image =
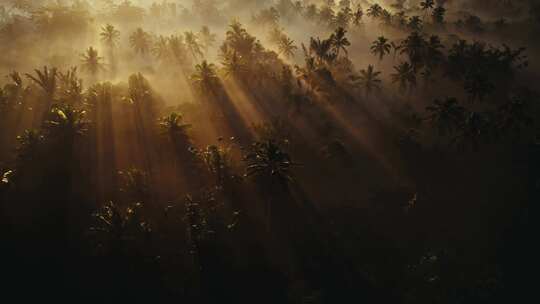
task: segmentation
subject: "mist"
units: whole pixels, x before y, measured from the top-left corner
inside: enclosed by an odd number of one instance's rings
[[[359,302],[418,303],[521,302],[533,295],[532,250],[537,223],[540,173],[538,102],[540,7],[534,0],[318,0],[157,0],[1,0],[0,5],[0,239],[5,246],[0,255],[9,264],[5,268],[6,290],[22,300],[45,294],[58,301],[118,299],[162,303],[354,303]]]

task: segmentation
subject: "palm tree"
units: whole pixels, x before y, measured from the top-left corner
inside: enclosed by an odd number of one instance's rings
[[[64,102],[75,104],[79,103],[83,98],[83,90],[82,79],[79,78],[77,74],[77,67],[73,67],[65,72],[66,73],[60,72],[58,74],[58,78],[60,82],[60,99]]]
[[[329,25],[332,24],[335,18],[335,13],[331,7],[327,5],[324,5],[320,10],[319,15],[319,19],[321,24]]]
[[[362,20],[364,13],[361,9],[359,7],[353,15],[353,19],[352,21],[354,25],[358,27],[359,26],[362,24]]]
[[[273,180],[277,180],[280,184],[284,185],[293,180],[291,169],[298,165],[292,161],[289,155],[285,152],[272,140],[261,142],[256,142],[251,145],[249,152],[245,155],[244,160],[247,165],[246,172],[246,176]]]
[[[108,25],[103,26],[101,30],[100,37],[101,35],[101,40],[108,48],[111,66],[111,70],[114,75],[116,68],[116,62],[114,54],[114,50],[118,42],[120,36],[120,32],[111,24],[106,24]]]
[[[435,35],[433,35],[429,37],[429,38],[426,45],[425,55],[425,59],[426,63],[429,68],[433,68],[437,66],[443,59],[443,54],[441,50],[441,49],[445,48],[441,41],[439,37]]]
[[[442,6],[437,6],[432,12],[432,17],[433,23],[438,24],[440,25],[444,23],[445,13],[446,15],[446,9]]]
[[[171,54],[169,46],[169,42],[168,38],[161,36],[159,36],[152,49],[152,52],[155,57],[159,60],[164,61],[170,58],[170,54]]]
[[[314,54],[318,65],[321,66],[327,63],[327,64],[331,63],[336,59],[337,55],[335,52],[332,52],[333,46],[333,41],[330,39],[322,40],[319,38],[310,38],[310,44],[309,51]]]
[[[150,35],[141,28],[136,28],[138,29],[134,32],[133,32],[129,39],[130,41],[131,46],[135,51],[137,54],[141,54],[143,56],[147,54],[149,52],[150,48]]]
[[[434,0],[425,0],[421,2],[420,1],[420,6],[423,11],[425,12],[424,15],[424,19],[427,15],[428,11],[434,8],[435,2]]]
[[[398,82],[401,90],[407,90],[407,88],[411,88],[416,86],[416,74],[412,66],[408,62],[404,62],[394,67],[395,73],[391,74],[392,82],[394,83]]]
[[[280,40],[278,46],[280,54],[284,55],[287,59],[293,57],[298,47],[294,44],[294,40],[293,40],[288,37],[284,35],[283,35]]]
[[[42,71],[35,69],[36,77],[29,74],[24,75],[42,88],[46,95],[48,97],[52,100],[54,97],[55,92],[57,87],[56,84],[58,73],[56,68],[49,69],[46,65]]]
[[[464,122],[465,116],[465,109],[459,105],[457,99],[453,98],[448,98],[443,101],[438,99],[434,100],[433,104],[425,108],[429,115],[427,118],[437,129],[440,135],[446,135],[459,130]]]
[[[187,131],[191,126],[190,124],[183,124],[183,117],[180,113],[173,112],[167,116],[163,117],[160,122],[160,126],[162,130],[168,137],[170,141],[176,144],[182,142],[186,143],[188,138]]]
[[[203,26],[200,31],[198,36],[200,37],[201,43],[205,53],[207,53],[209,49],[210,48],[215,44],[216,40],[216,34],[211,33],[209,27],[207,26]]]
[[[374,19],[378,18],[382,15],[383,9],[379,4],[373,4],[368,8],[367,13],[368,16],[373,18]]]
[[[60,104],[54,106],[51,111],[51,119],[47,121],[46,127],[49,134],[53,137],[57,137],[69,140],[70,142],[77,136],[82,135],[86,132],[88,123],[85,118],[86,112],[75,108],[69,104]]]
[[[236,51],[230,51],[221,57],[223,57],[222,63],[226,78],[227,77],[231,77],[229,76],[237,77],[241,75],[247,71],[247,66],[246,68],[245,64],[241,58],[237,53]]]
[[[203,57],[203,53],[201,49],[201,44],[199,43],[197,35],[191,31],[188,31],[184,33],[184,41],[194,60],[197,60],[198,57]]]
[[[39,148],[45,137],[37,130],[31,129],[26,129],[23,133],[16,138],[18,142],[17,151],[17,156],[18,160],[24,163],[35,158]]]
[[[101,35],[101,41],[105,43],[110,49],[114,48],[118,42],[120,36],[120,32],[112,25],[110,24],[106,24],[108,25],[103,26],[101,30],[100,37]]]
[[[182,36],[172,35],[168,38],[168,43],[171,54],[176,61],[181,64],[184,64],[188,58],[187,52]]]
[[[99,56],[98,51],[92,47],[89,47],[86,52],[86,53],[81,56],[82,66],[83,70],[87,71],[92,76],[96,76],[100,69],[103,69],[103,65],[101,62],[103,58]]]
[[[423,25],[422,21],[419,16],[414,16],[410,18],[408,23],[407,25],[410,30],[415,31],[419,31],[422,29],[422,25]]]
[[[379,77],[381,73],[380,71],[375,71],[373,65],[368,65],[367,69],[363,69],[360,71],[360,75],[356,76],[351,79],[358,82],[358,86],[362,87],[365,91],[366,97],[370,95],[374,89],[379,89],[381,81]]]
[[[424,60],[425,49],[427,43],[423,37],[419,33],[415,31],[408,36],[405,40],[403,40],[400,46],[401,51],[399,52],[402,54],[407,54],[409,58],[409,61],[415,70],[416,72],[422,64]]]
[[[468,95],[471,102],[477,101],[481,101],[495,89],[495,86],[489,81],[488,76],[480,72],[474,73],[468,73],[465,78],[464,87],[465,90]]]
[[[347,32],[343,27],[338,27],[335,31],[331,36],[330,39],[333,49],[336,54],[337,57],[339,57],[340,51],[343,50],[343,51],[347,56],[348,52],[346,48],[351,45],[349,40],[348,40],[346,36]]]
[[[228,177],[230,177],[230,163],[231,161],[228,148],[224,148],[216,145],[211,145],[198,152],[200,158],[205,165],[207,169],[213,176],[215,180],[216,185],[221,187],[225,186],[225,182]]]
[[[371,52],[375,55],[379,57],[379,61],[382,61],[383,57],[387,54],[389,54],[392,47],[388,42],[389,40],[383,36],[379,36],[377,40],[374,41],[371,47]]]
[[[219,79],[216,73],[216,68],[214,64],[208,63],[205,59],[201,63],[196,65],[195,68],[196,72],[191,76],[191,79],[195,85],[196,85],[202,90],[210,90],[214,89],[216,85],[219,81]]]

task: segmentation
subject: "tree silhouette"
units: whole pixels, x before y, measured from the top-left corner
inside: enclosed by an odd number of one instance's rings
[[[388,43],[389,40],[383,36],[379,36],[372,44],[371,48],[371,52],[375,55],[379,57],[379,62],[380,60],[381,62],[385,55],[390,53],[392,47],[390,43]]]
[[[284,35],[283,35],[280,40],[278,46],[280,54],[284,55],[287,58],[291,58],[295,55],[295,51],[298,47],[294,44],[294,40],[293,40],[288,37]]]
[[[77,109],[69,104],[60,104],[52,107],[50,118],[46,123],[46,129],[51,137],[65,139],[69,142],[71,141],[76,137],[84,134],[87,130],[88,122],[85,117],[87,113],[83,110]]]
[[[465,118],[465,109],[459,105],[457,99],[453,98],[448,98],[445,100],[440,100],[438,99],[434,100],[432,105],[426,107],[428,114],[427,120],[431,122],[437,129],[440,135],[449,135],[456,132],[461,128]]]
[[[77,74],[77,67],[73,67],[65,72],[58,72],[58,79],[60,84],[59,89],[60,101],[64,102],[76,104],[82,102],[83,98],[83,88],[82,79],[79,78]]]
[[[202,90],[213,90],[219,82],[219,79],[216,73],[216,68],[214,64],[208,63],[205,59],[200,64],[195,65],[195,73],[191,77],[192,83]]]
[[[81,65],[83,70],[88,72],[91,75],[95,77],[98,72],[102,69],[103,69],[103,63],[101,62],[103,58],[99,56],[98,51],[92,47],[89,47],[86,51],[81,57],[82,65]]]
[[[131,46],[137,54],[139,54],[143,56],[147,54],[149,52],[150,48],[150,35],[141,28],[137,28],[135,32],[133,32],[129,39],[130,41]]]
[[[159,36],[155,43],[154,44],[151,50],[153,55],[159,60],[164,61],[166,61],[171,58],[171,51],[169,43],[169,39],[167,37]]]
[[[24,75],[31,80],[39,86],[43,90],[47,97],[48,97],[52,100],[54,97],[57,87],[56,85],[57,81],[58,72],[56,68],[49,69],[46,65],[42,71],[38,69],[34,70],[36,76],[29,74]]]
[[[362,24],[362,20],[364,13],[362,10],[362,9],[359,8],[354,12],[352,21],[353,25],[357,26],[357,27],[361,25]]]
[[[184,41],[194,60],[197,61],[199,57],[203,57],[202,47],[198,40],[198,38],[196,34],[191,31],[188,31],[184,33]]]
[[[203,26],[200,31],[198,35],[201,41],[202,47],[203,48],[205,53],[207,53],[210,48],[213,47],[216,41],[216,34],[211,33],[209,27],[207,26]]]
[[[416,86],[416,74],[412,66],[408,62],[404,62],[394,67],[395,73],[391,74],[392,82],[399,83],[400,90],[405,90],[413,88]]]
[[[322,40],[319,38],[310,38],[310,44],[309,51],[314,54],[318,65],[321,66],[325,64],[330,64],[336,59],[337,55],[336,53],[332,51],[333,47],[333,41],[330,39]]]
[[[435,5],[435,1],[433,0],[424,0],[420,2],[420,6],[421,8],[424,12],[424,19],[426,15],[427,17],[428,12],[433,9]]]
[[[222,62],[224,72],[226,77],[240,77],[247,72],[247,68],[244,61],[242,59],[237,53],[236,51],[232,51],[222,55]]]
[[[374,4],[370,6],[367,11],[367,16],[372,17],[370,18],[376,19],[380,17],[382,15],[383,9],[379,4]]]
[[[245,155],[244,160],[247,166],[246,171],[246,177],[256,177],[275,180],[284,185],[293,180],[291,168],[299,165],[292,161],[289,155],[285,152],[275,143],[271,140],[263,142],[256,142],[251,145],[247,154]]]
[[[446,12],[446,9],[442,6],[437,6],[432,12],[432,17],[433,23],[440,25],[444,24]]]
[[[379,89],[380,85],[382,81],[379,77],[381,73],[380,71],[375,71],[373,66],[369,65],[366,69],[361,70],[359,75],[351,77],[353,81],[357,83],[358,86],[362,88],[365,92],[366,97],[370,95],[373,90]]]
[[[187,130],[192,126],[189,124],[183,124],[183,116],[178,113],[174,112],[164,117],[160,121],[160,126],[164,134],[166,134],[170,141],[176,144],[182,144],[180,143],[188,144],[188,139]]]
[[[112,49],[116,46],[119,40],[120,34],[120,33],[113,25],[109,24],[103,26],[100,33],[101,39],[101,41],[105,43],[105,45]]]
[[[339,57],[340,51],[343,50],[343,51],[346,55],[348,54],[347,47],[351,45],[349,41],[346,36],[347,32],[343,27],[338,27],[331,36],[329,40],[330,40],[334,51],[335,52],[337,57]]]
[[[403,40],[400,46],[400,53],[405,54],[409,57],[409,61],[413,67],[417,71],[422,65],[424,60],[424,56],[426,44],[425,40],[419,33],[415,31],[408,36],[405,40]]]

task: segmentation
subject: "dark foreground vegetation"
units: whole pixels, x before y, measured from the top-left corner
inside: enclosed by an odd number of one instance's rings
[[[534,1],[432,1],[239,1],[44,1],[7,0],[0,2],[0,72],[7,76],[0,81],[0,239],[2,296],[24,302],[34,299],[57,302],[260,303],[535,303],[537,278],[534,271],[540,176],[539,107],[538,101],[540,6]]]

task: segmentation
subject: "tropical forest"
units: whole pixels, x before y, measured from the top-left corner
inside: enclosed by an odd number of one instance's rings
[[[394,304],[537,303],[534,235],[539,223],[540,169],[540,0],[0,0],[0,289],[6,302],[100,303],[309,304],[390,303]]]

